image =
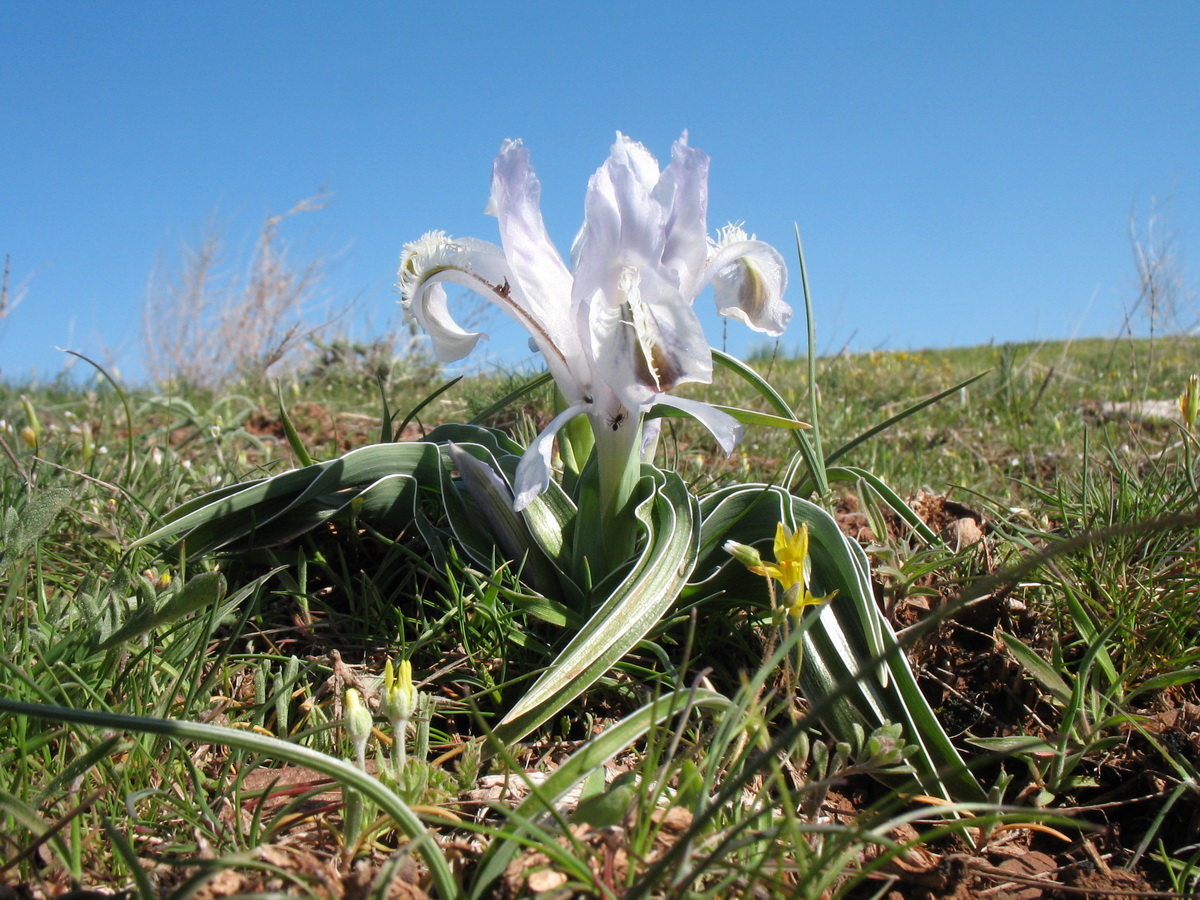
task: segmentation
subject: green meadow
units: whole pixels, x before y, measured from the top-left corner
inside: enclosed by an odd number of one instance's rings
[[[1195,896],[1200,884],[1200,577],[1197,437],[1178,405],[1200,358],[1200,340],[1161,337],[790,358],[765,347],[747,361],[777,400],[727,366],[689,396],[745,411],[746,437],[729,458],[694,421],[668,416],[641,482],[645,522],[607,572],[588,551],[568,487],[520,515],[486,497],[555,413],[554,389],[529,372],[479,374],[451,384],[425,358],[400,356],[381,368],[364,348],[332,355],[270,383],[241,377],[218,389],[127,386],[96,367],[70,381],[0,384],[0,613],[6,650],[0,659],[0,896],[265,897],[960,897]],[[728,533],[758,514],[761,493],[812,543],[796,556],[798,587],[752,571],[785,562],[768,529],[752,533],[744,561],[707,536],[722,497],[741,504]],[[854,643],[857,675],[841,676],[818,623],[825,610],[845,622],[885,620],[882,643]],[[342,473],[355,458],[412,467],[407,481]],[[861,594],[830,573],[837,560],[863,559]],[[554,456],[556,471],[586,481],[583,463]],[[884,695],[875,718],[839,713],[871,702]],[[811,429],[782,427],[780,401]],[[694,526],[662,525],[670,514],[695,517]]]

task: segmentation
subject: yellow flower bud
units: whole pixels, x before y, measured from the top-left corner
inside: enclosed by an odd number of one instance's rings
[[[1189,378],[1182,393],[1179,398],[1179,405],[1182,415],[1189,430],[1193,428],[1200,411],[1200,375],[1193,374]]]
[[[352,745],[359,767],[365,769],[365,754],[366,744],[373,730],[373,719],[370,712],[362,701],[357,690],[351,688],[346,690],[344,700],[344,724],[346,735]]]
[[[412,666],[410,660],[401,660],[394,670],[390,659],[385,663],[384,680],[380,711],[397,727],[397,723],[406,723],[411,719],[417,703],[417,692],[412,681]]]

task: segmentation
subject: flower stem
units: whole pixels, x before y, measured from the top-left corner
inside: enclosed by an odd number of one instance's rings
[[[602,538],[606,572],[610,572],[626,561],[633,553],[636,541],[637,529],[633,517],[633,497],[640,474],[642,422],[641,416],[632,421],[626,419],[616,420],[592,416],[591,421],[595,437],[599,477],[599,525]]]

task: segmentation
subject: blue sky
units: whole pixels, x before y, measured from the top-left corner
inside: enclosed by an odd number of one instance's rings
[[[524,137],[541,178],[546,222],[565,253],[580,222],[586,182],[621,129],[664,160],[681,130],[711,156],[710,229],[735,219],[794,259],[793,222],[803,235],[822,350],[928,347],[1116,333],[1135,291],[1128,215],[1167,195],[1181,250],[1196,247],[1200,202],[1200,4],[1178,2],[998,3],[647,3],[364,3],[226,3],[0,4],[0,253],[11,255],[12,284],[25,286],[25,300],[0,327],[0,375],[48,377],[63,368],[63,346],[111,360],[132,381],[141,373],[141,312],[148,276],[160,252],[171,252],[216,212],[233,244],[247,246],[261,220],[328,185],[332,206],[292,221],[287,234],[301,252],[340,254],[324,289],[336,300],[356,297],[379,329],[394,321],[394,274],[401,246],[430,228],[495,240],[495,221],[483,215],[492,160],[503,138]],[[490,357],[515,365],[525,358],[524,343],[507,328],[491,327]],[[744,351],[754,340],[731,323],[730,348]],[[784,344],[800,348],[804,335],[795,328]]]

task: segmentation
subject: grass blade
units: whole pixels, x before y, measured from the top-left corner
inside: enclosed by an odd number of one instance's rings
[[[441,897],[450,898],[459,895],[447,862],[429,831],[411,809],[387,786],[350,763],[303,746],[253,732],[229,727],[159,718],[152,718],[17,701],[0,698],[0,712],[102,728],[156,734],[179,739],[230,747],[312,769],[362,793],[378,806],[410,840],[417,842]]]
[[[437,398],[460,382],[464,376],[459,375],[439,387],[422,400],[418,405],[411,410],[395,431],[390,436],[391,440],[398,441],[406,428],[415,418]]]
[[[616,755],[642,737],[653,727],[666,721],[681,710],[690,709],[724,710],[731,706],[731,700],[718,693],[706,690],[681,690],[658,699],[611,725],[568,757],[539,785],[530,784],[531,793],[510,816],[517,823],[529,822],[553,809],[555,803]],[[476,900],[488,896],[487,890],[504,871],[523,843],[531,828],[519,824],[511,833],[494,841],[485,853],[477,868],[470,897]]]
[[[473,425],[480,425],[518,400],[552,381],[552,374],[547,371],[533,377],[519,387],[495,402],[474,416],[468,424]]]
[[[864,442],[910,416],[981,379],[989,373],[985,371],[977,374],[955,385],[916,403],[876,425],[839,447],[825,458],[825,465],[831,465],[837,460]]]
[[[747,381],[782,417],[795,422],[800,422],[792,409],[779,393],[750,366],[735,357],[714,348],[712,352],[714,362],[722,366]],[[814,445],[802,429],[802,424],[790,432],[813,477],[818,493],[824,493],[828,486],[825,477],[824,463]],[[815,436],[817,431],[814,418],[813,430]]]
[[[276,381],[276,390],[279,412],[289,446],[294,454],[300,466],[310,466],[314,463],[298,433],[284,403],[281,382]]]

